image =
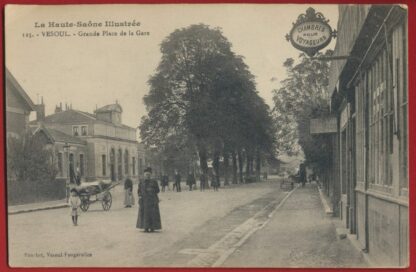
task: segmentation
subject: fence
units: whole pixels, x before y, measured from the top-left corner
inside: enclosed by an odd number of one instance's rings
[[[32,203],[46,201],[65,199],[66,195],[66,179],[57,179],[53,181],[40,181],[32,182],[13,180],[8,180],[7,185],[7,193],[8,205],[15,205]]]

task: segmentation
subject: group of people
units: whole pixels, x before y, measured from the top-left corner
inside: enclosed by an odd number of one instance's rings
[[[303,188],[307,182],[312,183],[310,182],[315,182],[319,183],[319,177],[313,169],[309,167],[304,163],[302,163],[299,165],[299,169],[298,174],[300,182],[302,185]]]
[[[177,172],[179,171],[175,171],[172,189],[174,191],[181,192],[181,175]],[[196,189],[196,179],[194,173],[190,172],[187,177],[186,181],[186,185],[189,187],[189,191]],[[167,187],[168,191],[169,189],[169,176],[165,174],[163,174],[160,179],[160,183],[162,190],[160,191],[165,192]],[[215,174],[214,172],[211,176],[211,187],[215,190],[213,191],[218,191],[219,185],[220,187],[219,180]],[[204,191],[207,187],[207,180],[206,175],[202,174],[201,173],[200,180],[200,191]]]
[[[161,229],[161,220],[159,206],[159,199],[158,195],[160,191],[158,182],[151,177],[152,173],[152,169],[148,166],[144,172],[144,178],[139,183],[137,192],[139,208],[136,226],[138,229],[142,229],[146,232],[151,232]],[[71,196],[69,200],[69,203],[71,211],[71,215],[74,226],[77,226],[80,204],[82,203],[75,188],[71,190]],[[124,204],[125,208],[129,208],[133,206],[135,202],[133,191],[133,183],[130,178],[126,178],[124,185],[125,196],[124,199]],[[181,177],[179,173],[175,171],[173,190],[180,192],[181,190]],[[186,180],[191,192],[196,184],[195,176],[190,172]],[[165,188],[169,186],[169,179],[167,175],[163,175],[161,178],[162,191],[164,192]],[[218,191],[219,184],[219,180],[214,173],[211,185],[215,191]],[[205,175],[201,175],[200,182],[200,188],[202,192],[205,188],[205,181],[206,183]]]

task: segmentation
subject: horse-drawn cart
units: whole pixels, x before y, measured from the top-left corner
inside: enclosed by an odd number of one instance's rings
[[[89,209],[90,204],[100,200],[103,210],[107,211],[110,210],[112,203],[112,196],[110,190],[120,183],[115,183],[110,180],[103,180],[101,181],[88,182],[82,183],[76,188],[78,192],[81,202],[80,209],[85,212]]]

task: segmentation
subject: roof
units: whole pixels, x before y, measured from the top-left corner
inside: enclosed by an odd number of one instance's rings
[[[19,96],[20,96],[30,109],[30,110],[35,111],[35,105],[28,95],[14,77],[7,67],[6,67],[5,71],[6,81],[14,87],[13,90],[15,90]]]
[[[103,120],[98,120],[95,115],[90,113],[72,109],[71,109],[56,113],[46,116],[43,121],[45,124],[57,123],[61,124],[76,123],[90,122],[99,123],[132,129],[136,129],[129,126],[122,124],[114,124],[114,123]],[[28,123],[32,124],[32,125],[37,123],[37,121],[35,120]]]
[[[43,121],[46,123],[58,123],[62,124],[69,123],[79,123],[86,122],[95,121],[96,119],[94,115],[76,110],[74,110],[70,109],[65,111],[59,112],[46,116]],[[30,124],[34,124],[38,122],[37,121],[31,121]]]
[[[112,104],[104,106],[100,108],[95,111],[97,113],[107,112],[111,112],[115,111],[116,112],[120,112],[121,114],[122,110],[122,107],[117,103],[113,104]]]
[[[86,141],[68,134],[62,132],[58,130],[47,127],[42,125],[34,130],[34,134],[41,132],[44,132],[48,138],[52,141],[52,143],[56,142],[69,143],[75,144],[86,145],[87,143]]]

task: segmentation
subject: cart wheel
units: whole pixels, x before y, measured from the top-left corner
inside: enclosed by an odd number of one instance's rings
[[[81,196],[81,203],[80,207],[83,212],[86,212],[88,210],[90,203],[89,196]]]
[[[112,203],[112,196],[110,192],[107,192],[103,197],[102,202],[102,206],[105,211],[106,211],[110,210]]]

